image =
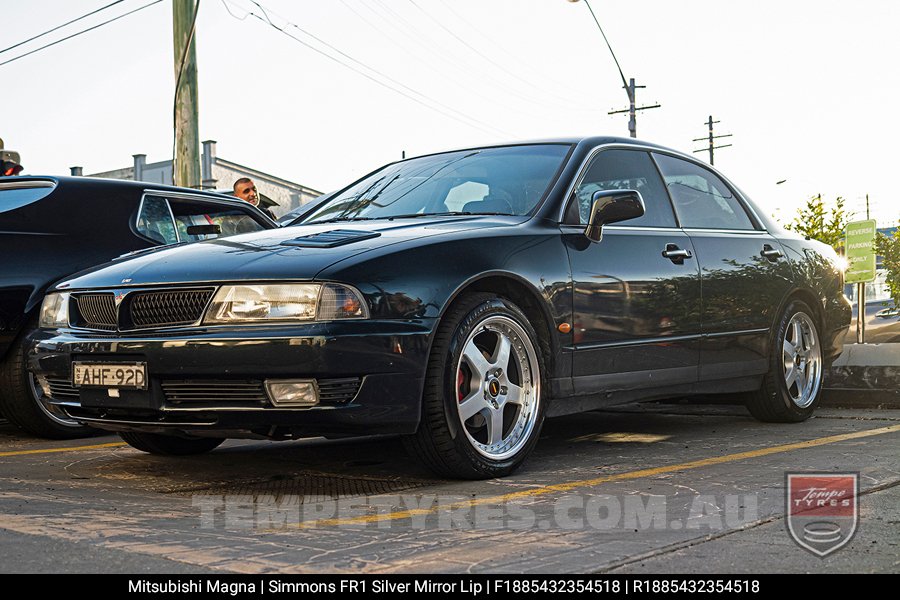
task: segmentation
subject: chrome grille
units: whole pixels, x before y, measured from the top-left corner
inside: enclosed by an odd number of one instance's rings
[[[164,380],[161,384],[167,405],[176,406],[216,405],[259,406],[269,406],[269,401],[261,381],[227,380]]]
[[[146,328],[168,326],[189,325],[199,321],[214,291],[214,287],[202,289],[150,291],[146,292],[137,291],[129,294],[128,299],[130,322],[130,328]]]
[[[78,314],[78,326],[96,329],[112,331],[117,329],[117,313],[113,293],[98,293],[96,294],[80,294],[75,297]]]
[[[59,378],[53,378],[47,377],[45,379],[50,391],[50,399],[60,401],[76,401],[80,399],[79,392],[74,386],[70,380]]]
[[[319,394],[320,404],[341,404],[350,402],[356,395],[360,387],[361,382],[360,378],[344,378],[340,379],[318,380]]]

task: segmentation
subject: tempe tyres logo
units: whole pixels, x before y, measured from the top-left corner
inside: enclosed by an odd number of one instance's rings
[[[790,535],[800,546],[820,557],[824,557],[836,551],[848,543],[856,532],[859,518],[858,497],[859,473],[786,473],[787,528]]]

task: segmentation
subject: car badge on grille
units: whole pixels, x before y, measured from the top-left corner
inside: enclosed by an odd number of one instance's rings
[[[114,294],[114,300],[117,310],[120,305],[127,293],[128,292],[120,291],[116,291]]]

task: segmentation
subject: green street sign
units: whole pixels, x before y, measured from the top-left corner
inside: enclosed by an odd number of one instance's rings
[[[875,219],[847,223],[845,244],[848,267],[845,273],[845,283],[862,283],[874,281],[876,273],[876,255],[874,247],[876,228]]]

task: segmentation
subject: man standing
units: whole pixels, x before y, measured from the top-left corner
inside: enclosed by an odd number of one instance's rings
[[[275,221],[276,218],[272,211],[265,207],[260,205],[259,196],[256,186],[252,179],[244,177],[235,181],[233,185],[233,192],[234,196],[243,200],[257,207]]]

